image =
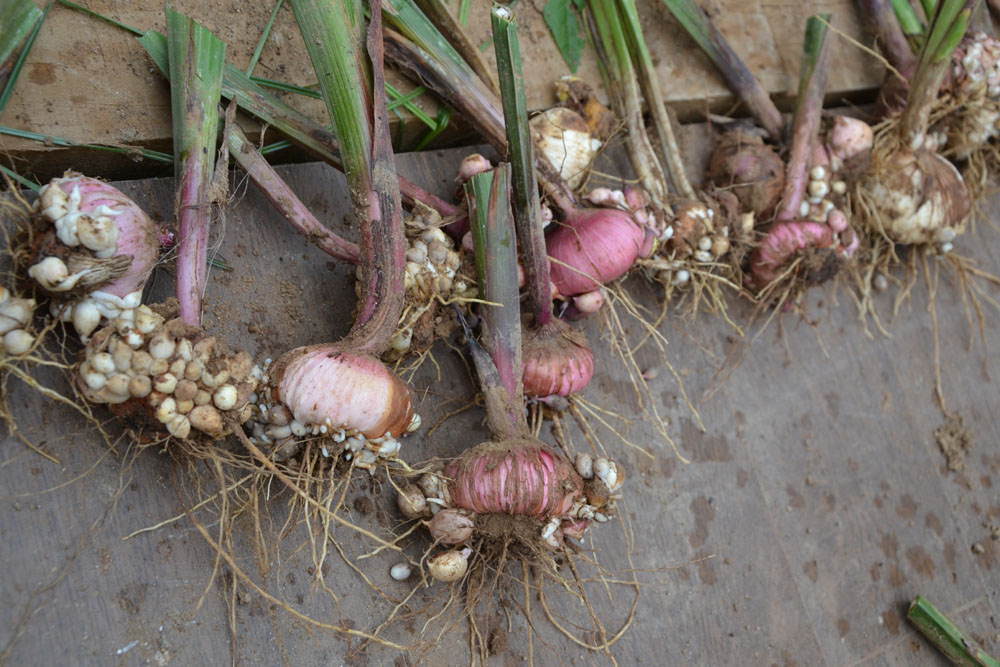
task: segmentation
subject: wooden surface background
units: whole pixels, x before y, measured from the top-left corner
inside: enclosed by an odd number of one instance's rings
[[[963,472],[948,472],[933,434],[944,418],[933,397],[934,342],[922,281],[897,317],[886,316],[893,338],[866,338],[844,286],[813,290],[805,317],[788,313],[742,339],[717,318],[668,316],[661,329],[670,342],[668,352],[707,428],[702,432],[650,345],[638,353],[644,368],[660,367],[650,392],[688,464],[641,418],[632,387],[611,351],[599,317],[586,325],[599,369],[584,398],[632,419],[619,432],[651,453],[648,457],[603,430],[602,441],[629,470],[624,518],[595,528],[586,542],[612,579],[638,578],[642,591],[634,624],[608,654],[588,652],[553,629],[532,591],[529,630],[523,589],[514,580],[486,619],[489,632],[508,631],[490,665],[589,665],[593,664],[750,665],[941,665],[946,663],[904,621],[905,605],[917,594],[926,595],[995,654],[1000,653],[1000,492],[1000,432],[991,352],[999,346],[997,311],[985,310],[986,339],[968,350],[971,332],[954,282],[942,271],[937,297],[943,384],[951,410],[963,414],[976,439]],[[148,450],[131,461],[127,441],[119,442],[120,459],[110,454],[80,417],[15,383],[8,394],[24,434],[61,461],[52,464],[11,436],[0,442],[0,560],[0,655],[9,665],[322,664],[385,665],[469,663],[467,626],[426,620],[427,610],[440,608],[444,587],[417,590],[410,603],[421,612],[387,629],[384,636],[405,645],[428,642],[410,653],[375,646],[358,654],[359,643],[297,621],[242,585],[231,608],[228,568],[213,577],[213,551],[181,514],[194,495],[189,474],[163,454]],[[352,274],[297,237],[253,188],[237,185],[218,252],[233,269],[212,273],[205,326],[262,358],[296,345],[335,339],[345,332],[353,304]],[[240,551],[241,563],[274,595],[315,618],[371,630],[413,585],[390,580],[387,569],[400,558],[385,554],[354,562],[373,545],[341,527],[333,534],[347,556],[387,594],[380,598],[334,553],[324,574],[338,601],[314,585],[308,537],[300,525],[262,560]],[[457,353],[441,346],[413,381],[425,426],[403,443],[408,461],[454,455],[486,437],[480,409],[467,410],[427,436],[429,426],[467,402],[473,387]],[[341,226],[348,206],[342,177],[316,164],[281,168],[290,183],[326,223]],[[400,172],[446,195],[462,150],[399,156]],[[1000,235],[991,223],[980,222],[976,236],[960,237],[955,250],[976,257],[984,268],[1000,273]],[[174,191],[170,179],[119,183],[158,219],[170,219]],[[618,585],[610,598],[597,583],[589,588],[596,609],[613,632],[628,613],[631,589]],[[549,587],[545,591],[557,615],[583,627],[576,635],[594,641],[587,616],[573,597]],[[349,518],[385,535],[399,517],[348,499]],[[286,504],[280,497],[265,505],[265,530],[279,530]],[[656,308],[655,290],[636,280],[626,286],[645,304]],[[361,474],[352,495],[386,496],[388,484],[369,489]],[[171,294],[171,278],[164,269],[154,282],[153,297]],[[422,536],[407,543],[407,553],[418,557],[428,543]],[[217,529],[211,507],[195,513],[211,532]],[[250,542],[246,520],[236,526],[237,547]],[[984,203],[988,221],[1000,208],[996,197]],[[732,316],[744,323],[753,313],[739,305]],[[125,540],[126,535],[166,521],[162,527]],[[877,305],[889,314],[892,296],[882,295]]]
[[[131,33],[58,4],[48,16],[0,121],[3,125],[80,142],[136,146],[171,152],[170,98],[167,83]],[[805,18],[816,12],[832,12],[835,27],[866,43],[852,0],[713,0],[706,5],[735,49],[784,107],[796,88]],[[720,113],[733,110],[733,99],[714,69],[673,20],[660,0],[638,1],[645,32],[667,101],[685,120],[702,119],[707,109]],[[125,156],[82,149],[51,148],[35,141],[0,135],[0,154],[9,155],[17,172],[47,179],[70,167],[115,178],[170,175],[169,167],[153,162],[134,162]],[[201,22],[228,44],[227,59],[245,69],[274,7],[274,2],[175,0],[171,5]],[[541,16],[544,0],[531,0],[517,4],[529,108],[538,110],[554,103],[553,82],[568,71]],[[316,79],[287,2],[280,12],[255,71],[257,75],[299,85],[314,84]],[[877,62],[843,40],[836,40],[834,68],[830,77],[830,100],[869,100],[883,73]],[[164,30],[163,4],[107,0],[91,0],[79,3],[138,29]],[[471,0],[467,29],[492,63],[489,14],[490,0]],[[286,101],[325,124],[326,110],[320,101],[293,95]],[[600,89],[600,77],[593,52],[588,46],[577,74]],[[412,146],[427,128],[407,113],[405,146]],[[438,109],[433,97],[424,94],[418,103],[432,118]],[[270,156],[281,161],[302,161],[302,152],[288,150]],[[413,86],[391,71],[386,80],[405,91]],[[453,118],[450,141],[464,136],[460,119]]]

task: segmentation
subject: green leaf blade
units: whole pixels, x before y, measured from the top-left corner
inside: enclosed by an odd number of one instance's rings
[[[543,8],[543,18],[551,33],[558,49],[571,72],[575,73],[579,66],[583,51],[587,43],[582,33],[582,27],[573,8],[573,0],[548,0]]]

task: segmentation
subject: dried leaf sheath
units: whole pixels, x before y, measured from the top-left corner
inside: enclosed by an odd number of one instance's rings
[[[454,69],[425,51],[402,35],[391,30],[384,30],[386,59],[411,79],[420,82],[467,119],[493,147],[502,153],[506,153],[506,139],[501,106],[493,94],[486,94],[482,86],[470,87],[465,85],[464,80]],[[561,212],[568,212],[575,207],[575,198],[558,173],[542,156],[538,154],[535,165],[539,181],[546,196]]]
[[[507,8],[497,7],[492,12],[492,25],[506,131],[509,160],[512,168],[514,220],[526,274],[527,288],[536,326],[543,326],[548,323],[552,315],[551,281],[542,220],[531,131],[528,120],[523,73],[516,25]]]
[[[760,125],[766,130],[773,141],[781,141],[784,123],[781,114],[757,79],[735,52],[722,34],[711,21],[695,0],[663,0],[664,4],[685,30],[717,67],[731,89],[747,107]]]
[[[476,256],[477,279],[484,299],[494,305],[483,305],[483,344],[492,360],[492,365],[476,360],[486,400],[490,429],[497,438],[519,437],[525,435],[526,425],[523,406],[520,311],[517,284],[516,241],[510,214],[509,189],[510,166],[503,162],[496,169],[473,176],[465,185]]]

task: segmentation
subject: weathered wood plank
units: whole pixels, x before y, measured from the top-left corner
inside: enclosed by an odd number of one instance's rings
[[[916,593],[927,595],[997,654],[1000,611],[997,548],[988,528],[1000,522],[997,394],[981,343],[967,353],[968,325],[951,285],[942,283],[937,298],[945,388],[951,408],[962,412],[977,438],[965,474],[946,473],[932,434],[943,418],[933,402],[933,337],[920,288],[891,326],[894,338],[868,340],[859,329],[850,298],[829,288],[810,295],[809,321],[788,314],[764,332],[746,354],[731,328],[709,318],[666,320],[669,353],[709,430],[701,434],[668,372],[652,380],[653,395],[689,465],[679,464],[666,443],[644,421],[617,425],[626,437],[655,453],[651,459],[602,431],[602,440],[626,465],[631,550],[617,521],[592,531],[599,561],[621,578],[636,570],[643,587],[635,624],[610,651],[620,664],[944,665],[902,619],[906,603]],[[181,470],[160,454],[145,452],[121,481],[121,462],[110,457],[77,417],[15,386],[11,395],[26,430],[63,461],[59,466],[43,460],[11,437],[0,443],[0,485],[5,490],[0,595],[0,646],[10,646],[9,664],[43,664],[71,654],[84,665],[171,660],[175,664],[231,664],[233,653],[222,577],[212,581],[212,553],[184,518],[125,542],[122,536],[180,513]],[[343,334],[354,302],[350,270],[332,263],[286,228],[256,192],[237,189],[219,251],[234,271],[213,273],[206,325],[261,356]],[[431,650],[404,657],[384,648],[350,658],[351,643],[305,627],[248,591],[235,608],[238,658],[254,664],[406,664],[406,659],[439,665],[467,662],[467,633],[461,624],[436,639]],[[312,585],[306,535],[297,530],[266,560],[268,588],[291,606],[326,620],[344,619],[369,629],[391,609],[334,556],[326,580],[340,594],[339,607]],[[460,406],[472,391],[462,362],[443,347],[420,372],[414,381],[426,425]],[[341,177],[324,166],[302,165],[281,170],[324,221],[342,226],[347,204]],[[426,428],[403,445],[410,460],[453,455],[485,437],[480,410],[468,410],[426,437]],[[634,396],[595,320],[586,327],[601,371],[585,397],[629,417],[637,415]],[[606,656],[586,652],[552,629],[532,596],[535,664],[605,664]],[[445,195],[462,151],[399,157],[401,171]],[[959,238],[957,251],[975,254],[984,267],[1000,272],[1000,231],[980,224],[977,238]],[[169,218],[173,197],[171,182],[151,180],[122,185],[161,218]],[[495,664],[515,664],[529,655],[529,628],[513,606],[508,648]],[[391,555],[360,561],[362,569],[392,596],[404,596],[408,586],[388,579]],[[618,586],[614,603],[597,593],[593,601],[613,630],[628,611],[628,594]],[[389,639],[416,642],[424,622],[421,617],[389,630]],[[585,620],[572,598],[547,589],[557,613]],[[362,513],[349,503],[352,519],[382,531],[394,518]],[[335,535],[350,555],[368,550],[355,534],[339,529]],[[125,490],[94,535],[79,542],[121,486]],[[987,343],[996,348],[1000,316],[986,310]],[[708,399],[717,368],[730,364],[729,380]],[[273,531],[283,524],[281,500],[266,506]],[[30,603],[25,631],[11,644],[11,630]],[[78,543],[83,547],[63,578],[55,578]],[[170,277],[163,274],[154,289],[159,296],[170,293]],[[633,285],[643,303],[656,303],[651,290]],[[648,367],[659,361],[648,347],[638,353]],[[407,548],[415,556],[427,545],[422,539]],[[32,602],[30,595],[51,582],[56,584]],[[245,541],[247,524],[240,522],[236,535]],[[1000,213],[1000,200],[993,199],[987,211]],[[211,511],[198,514],[214,530]],[[509,602],[524,604],[515,587]],[[892,305],[888,295],[879,298],[884,311]]]
[[[126,144],[170,152],[171,144],[170,102],[167,84],[131,34],[57,4],[51,9],[0,124],[84,143]],[[720,27],[765,85],[785,106],[796,85],[803,26],[807,16],[818,11],[832,11],[836,27],[865,42],[851,0],[811,0],[807,2],[716,0],[711,4]],[[643,0],[638,3],[643,25],[668,103],[686,120],[702,118],[707,109],[718,112],[730,109],[734,101],[710,64],[680,29],[659,0]],[[136,163],[120,155],[80,149],[50,148],[33,141],[0,136],[0,152],[11,156],[18,171],[47,179],[69,167],[114,178],[164,175],[163,167],[149,162]],[[228,44],[228,58],[239,67],[246,67],[274,4],[225,2],[211,5],[193,0],[181,0],[173,6],[199,20]],[[541,17],[542,1],[518,6],[529,107],[536,109],[554,104],[553,82],[568,71]],[[302,86],[316,81],[289,8],[281,9],[255,73]],[[833,100],[868,95],[881,78],[881,70],[855,47],[838,40],[830,86]],[[88,7],[139,29],[164,29],[162,6],[114,0],[93,0]],[[483,45],[486,58],[493,63],[488,0],[472,0],[468,28],[476,43]],[[325,122],[326,112],[321,102],[292,94],[286,99],[313,118]],[[593,51],[588,48],[577,74],[601,88],[600,77]],[[405,113],[404,145],[411,145],[427,128]],[[438,109],[432,97],[422,96],[418,103],[432,118]],[[303,161],[302,152],[292,151],[272,156],[281,161]],[[460,119],[453,119],[451,142],[466,135]],[[388,82],[407,90],[411,88],[400,76],[390,72]]]

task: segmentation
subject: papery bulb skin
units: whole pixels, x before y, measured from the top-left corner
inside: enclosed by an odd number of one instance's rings
[[[755,213],[759,220],[770,220],[782,195],[785,179],[785,165],[774,149],[757,136],[738,131],[725,133],[717,144],[708,168],[708,178],[716,187],[732,192],[739,200],[741,211]]]
[[[457,509],[445,509],[438,512],[428,523],[428,528],[434,540],[440,544],[451,545],[461,544],[470,538],[474,530],[475,521],[469,514]]]
[[[426,517],[430,516],[430,512],[424,495],[420,488],[412,484],[406,484],[401,487],[401,491],[397,496],[397,506],[406,518],[411,519]]]
[[[608,208],[576,210],[547,237],[548,255],[555,260],[550,265],[551,278],[561,296],[568,297],[598,289],[601,285],[624,275],[640,255],[645,243],[645,230],[636,223],[627,212]]]
[[[552,319],[546,326],[524,330],[522,346],[522,374],[525,395],[531,398],[543,398],[556,395],[565,397],[582,390],[592,379],[594,368],[593,354],[583,333],[560,320]]]
[[[534,116],[530,121],[531,133],[537,150],[560,175],[569,187],[575,189],[581,185],[602,144],[591,132],[585,120],[577,113],[565,107],[554,107]]]
[[[357,430],[367,438],[379,438],[388,433],[394,438],[406,432],[414,417],[414,408],[410,392],[405,382],[389,371],[383,363],[373,356],[344,349],[336,343],[296,348],[280,357],[271,369],[270,378],[276,390],[275,398],[290,409],[296,421],[305,424],[329,424],[332,429]]]
[[[971,209],[970,194],[962,176],[951,162],[937,153],[903,148],[889,156],[879,169],[869,173],[864,185],[877,208],[877,218],[875,222],[893,242],[905,244],[925,244],[947,242],[964,231]]]
[[[160,243],[156,226],[139,206],[122,192],[105,182],[68,171],[64,177],[54,179],[41,189],[38,206],[42,217],[54,225],[54,239],[41,249],[41,253],[60,257],[68,268],[68,274],[87,273],[70,289],[86,286],[88,290],[96,289],[122,299],[142,289],[158,259]],[[45,288],[55,292],[68,291],[51,284]],[[102,282],[96,282],[94,276],[107,276]],[[108,269],[101,274],[102,266]],[[44,258],[39,256],[36,263]]]
[[[488,442],[469,449],[445,468],[445,475],[450,479],[449,488],[454,506],[479,514],[497,513],[540,518],[547,518],[566,514],[583,495],[583,480],[570,462],[546,445],[534,440],[516,440],[502,443]]]

